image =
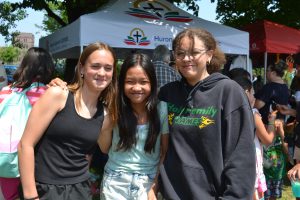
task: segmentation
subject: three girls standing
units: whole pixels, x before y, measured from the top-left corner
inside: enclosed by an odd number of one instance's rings
[[[253,117],[250,106],[244,92],[237,84],[221,74],[216,73],[225,62],[225,56],[219,49],[215,40],[209,32],[201,29],[187,29],[178,34],[174,40],[173,47],[175,53],[176,65],[183,77],[181,81],[177,81],[162,87],[159,94],[160,104],[156,98],[156,87],[155,72],[149,59],[141,54],[135,54],[129,57],[123,64],[120,75],[118,105],[119,113],[117,123],[114,123],[115,118],[109,113],[105,116],[99,140],[100,148],[105,152],[109,151],[109,160],[105,168],[105,173],[101,187],[102,191],[101,198],[106,199],[117,198],[111,195],[118,195],[117,199],[127,199],[133,197],[140,199],[155,198],[154,193],[157,176],[157,168],[162,160],[166,151],[168,129],[166,125],[167,119],[170,130],[170,143],[166,158],[160,170],[164,199],[214,199],[218,198],[239,199],[251,199],[254,190],[255,174],[255,151],[253,142],[254,136]],[[31,186],[34,186],[34,179],[31,172]],[[30,143],[32,148],[38,139]],[[108,104],[106,108],[112,108]]]

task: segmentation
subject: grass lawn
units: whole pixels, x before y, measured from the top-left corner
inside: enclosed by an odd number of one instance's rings
[[[291,187],[290,182],[287,177],[284,181],[282,196],[283,197],[279,199],[282,200],[295,200],[295,197],[293,196]]]
[[[285,185],[284,184],[282,196],[281,200],[291,200],[295,199],[295,198],[292,193],[292,190],[290,184],[289,186]]]

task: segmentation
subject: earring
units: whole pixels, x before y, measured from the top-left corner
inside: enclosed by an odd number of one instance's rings
[[[84,77],[83,73],[81,73],[80,76],[82,79]]]
[[[210,65],[210,61],[207,61],[206,64],[207,66]]]

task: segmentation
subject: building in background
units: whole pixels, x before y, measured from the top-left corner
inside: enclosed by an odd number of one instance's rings
[[[20,33],[13,38],[13,45],[21,48],[28,49],[34,46],[34,35],[31,33],[20,32]]]

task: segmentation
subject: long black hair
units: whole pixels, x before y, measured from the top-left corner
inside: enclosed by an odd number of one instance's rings
[[[128,70],[132,67],[140,66],[144,70],[148,77],[150,82],[151,87],[151,91],[146,104],[146,107],[149,124],[149,132],[145,144],[144,148],[145,152],[150,153],[155,150],[155,146],[160,130],[160,122],[157,109],[158,98],[157,97],[157,82],[154,67],[150,59],[147,55],[139,53],[134,53],[127,57],[122,65],[120,70],[118,86],[119,90],[118,102],[119,112],[118,121],[119,133],[120,141],[119,139],[117,150],[126,150],[130,149],[134,145],[136,145],[137,140],[136,136],[137,122],[137,118],[134,114],[130,101],[125,94],[124,88],[125,84],[126,74]]]
[[[23,89],[27,88],[35,81],[45,84],[49,83],[53,77],[55,69],[54,63],[52,58],[48,51],[44,50],[46,49],[35,47],[29,48],[22,60],[20,65],[13,76],[14,82],[13,87],[18,87]]]

